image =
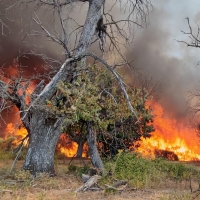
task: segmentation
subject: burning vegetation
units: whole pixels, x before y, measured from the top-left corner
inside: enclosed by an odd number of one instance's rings
[[[54,176],[54,154],[57,146],[57,151],[69,157],[90,157],[94,167],[104,171],[104,165],[99,154],[109,157],[117,154],[119,150],[133,150],[147,157],[163,157],[173,160],[199,160],[198,139],[194,131],[179,123],[174,119],[166,118],[163,113],[163,108],[156,101],[150,107],[146,105],[152,96],[146,87],[124,84],[125,77],[119,74],[119,66],[127,66],[131,69],[130,62],[125,59],[123,52],[133,35],[132,25],[142,26],[146,21],[151,5],[150,1],[135,1],[135,5],[130,1],[125,7],[129,6],[129,16],[126,20],[114,21],[109,13],[112,9],[106,14],[102,12],[105,0],[93,0],[91,1],[80,1],[89,4],[87,14],[84,25],[72,25],[76,20],[63,18],[68,3],[37,1],[38,13],[34,12],[33,20],[35,24],[42,32],[33,29],[29,35],[35,35],[46,36],[61,47],[65,61],[57,60],[40,54],[44,61],[40,71],[38,65],[28,69],[23,68],[19,60],[15,60],[14,67],[2,69],[0,76],[1,102],[1,111],[9,109],[20,117],[7,126],[5,130],[6,135],[14,135],[22,140],[28,135],[29,140],[28,149],[23,169],[28,170],[35,176],[42,171]],[[39,13],[43,13],[47,6],[52,7],[52,24],[58,25],[60,33],[47,28]],[[101,40],[100,49],[103,56],[90,52],[91,45],[95,43],[94,36]],[[89,65],[85,60],[90,56],[97,64]],[[25,55],[32,56],[38,54],[31,50],[29,54],[25,53],[19,59]],[[110,47],[106,49],[105,36],[109,36],[107,42]],[[124,28],[129,28],[129,34],[125,34]],[[124,27],[117,23],[126,22]],[[114,55],[110,63],[109,55]],[[65,28],[71,26],[70,32]],[[28,6],[33,1],[27,1]],[[122,9],[123,3],[119,1]],[[128,19],[132,15],[133,20]],[[73,38],[77,33],[77,39]],[[114,24],[116,30],[112,29]]]
[[[140,119],[143,124],[137,124],[130,118],[125,119],[123,123],[115,122],[115,130],[118,134],[119,140],[115,140],[108,134],[103,136],[100,132],[101,137],[98,137],[98,146],[99,150],[103,156],[109,156],[116,155],[119,149],[132,149],[140,153],[145,157],[149,157],[153,158],[158,157],[162,157],[171,160],[189,161],[200,160],[199,138],[198,138],[196,130],[180,123],[175,119],[165,117],[164,110],[158,102],[149,103],[149,102],[142,105],[146,108],[153,111],[154,117],[142,122],[142,118]],[[89,157],[85,134],[83,131],[81,134],[80,130],[83,125],[76,125],[71,126],[66,130],[69,134],[61,134],[56,150],[67,157]],[[10,137],[15,137],[13,144],[17,146],[17,141],[21,140],[27,136],[28,132],[20,120],[18,109],[16,107],[12,107],[13,117],[11,117],[4,131],[4,138],[5,140]],[[16,61],[13,68],[7,68],[7,73],[10,74],[5,80],[8,82],[12,80],[11,75],[14,77],[19,77],[18,65]],[[26,104],[29,105],[31,95],[35,87],[35,82],[30,82],[26,88]],[[108,133],[113,131],[114,125],[109,122],[107,128]],[[22,85],[19,89],[18,93],[22,95],[22,88],[26,85],[22,81]],[[141,109],[142,104],[137,104],[138,108]],[[135,91],[134,96],[139,91]],[[56,107],[54,112],[58,112]],[[123,137],[119,134],[125,134]],[[50,101],[48,105],[52,105]],[[74,112],[75,106],[72,109]],[[137,133],[134,137],[134,132]],[[150,131],[145,132],[147,129]],[[150,125],[145,124],[146,122]],[[77,90],[78,94],[80,94]],[[105,107],[104,111],[106,111]]]
[[[148,156],[153,157],[161,156],[167,158],[171,160],[190,161],[200,160],[200,155],[199,140],[196,129],[187,127],[186,125],[180,123],[175,119],[168,118],[164,116],[164,111],[160,104],[153,102],[152,106],[155,115],[153,125],[154,123],[155,130],[152,134],[151,138],[142,139],[139,146],[138,151],[144,156]]]
[[[128,147],[135,150],[140,153],[145,157],[149,157],[153,158],[157,157],[161,157],[165,158],[169,160],[179,161],[199,161],[200,159],[199,138],[198,138],[196,130],[191,128],[186,127],[182,124],[180,124],[174,119],[169,119],[164,116],[164,111],[160,104],[154,102],[151,106],[153,110],[154,115],[153,125],[155,129],[151,134],[153,136],[146,138],[142,137],[140,141],[135,144],[133,140],[131,145],[129,140]],[[61,134],[59,142],[57,146],[57,151],[67,157],[76,157],[80,143],[73,141],[73,137],[70,138],[70,134]],[[17,141],[21,140],[28,134],[26,129],[23,127],[15,126],[17,120],[21,120],[17,117],[18,113],[17,109],[14,108],[16,117],[14,123],[8,123],[6,128],[4,132],[5,134],[4,140],[10,137],[17,138],[14,141],[14,145],[17,145]],[[102,139],[99,143],[99,151],[102,152],[102,155],[106,155],[117,154],[117,146],[109,145],[109,136],[104,142],[103,146]],[[83,148],[81,156],[84,157],[89,157],[88,148],[84,140]],[[118,149],[126,148],[125,146],[121,145]],[[80,138],[79,133],[77,132],[77,138]],[[109,148],[113,146],[113,150]],[[131,126],[130,121],[128,126]],[[125,140],[123,144],[127,142]],[[114,153],[114,148],[116,150]],[[131,124],[134,126],[134,123]]]

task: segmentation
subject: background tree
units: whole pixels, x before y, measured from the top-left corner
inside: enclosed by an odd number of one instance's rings
[[[8,15],[12,8],[22,10],[25,8],[30,9],[32,22],[39,27],[34,29],[30,28],[31,31],[25,35],[24,40],[29,36],[43,36],[47,37],[52,41],[61,46],[66,59],[59,65],[60,61],[53,60],[44,55],[41,56],[45,61],[49,59],[52,63],[53,70],[50,74],[46,74],[48,70],[44,70],[45,77],[37,76],[30,76],[25,78],[21,75],[11,80],[5,80],[2,74],[0,85],[1,91],[1,97],[6,104],[16,105],[19,110],[22,122],[28,131],[29,141],[29,145],[27,154],[23,168],[32,172],[35,176],[37,172],[46,172],[50,174],[54,174],[54,154],[56,145],[62,130],[63,123],[67,120],[67,114],[59,115],[54,115],[48,108],[48,102],[52,101],[58,93],[57,85],[63,82],[75,84],[79,73],[85,70],[85,58],[89,56],[101,63],[114,75],[122,91],[129,109],[134,116],[139,120],[134,110],[123,82],[120,76],[115,69],[120,66],[125,65],[130,66],[130,61],[127,61],[121,50],[125,47],[130,44],[133,34],[133,25],[141,26],[146,23],[147,15],[151,7],[150,0],[140,1],[135,0],[119,1],[91,0],[62,0],[49,0],[45,1],[41,0],[32,1],[32,0],[19,1],[11,0],[10,4],[6,10]],[[87,119],[87,115],[85,112],[87,134],[87,138],[90,154],[93,164],[98,160],[98,164],[94,165],[100,168],[104,167],[97,158],[98,154],[96,147],[96,136],[93,124],[91,120]],[[111,52],[114,59],[114,63],[109,64],[104,55],[97,56],[88,49],[98,39],[100,47],[102,52]],[[86,4],[87,15],[84,22],[81,26],[73,16],[74,9],[80,5],[81,2]],[[114,8],[118,9],[126,13],[123,19],[116,20],[112,13]],[[42,21],[42,13],[45,11],[52,12],[51,19],[51,25]],[[36,86],[31,95],[26,92],[31,81],[35,80]],[[40,55],[32,50],[25,55]],[[103,24],[98,22],[103,18]],[[50,29],[54,23],[55,29]],[[77,65],[79,60],[82,65]],[[93,40],[95,33],[97,38]],[[25,101],[29,97],[30,101]],[[56,62],[56,68],[53,67]],[[107,50],[106,47],[106,39],[107,41]],[[120,59],[115,59],[120,56]]]
[[[178,42],[186,44],[188,48],[189,47],[200,48],[200,29],[198,25],[197,26],[195,30],[191,26],[189,18],[186,18],[189,30],[190,31],[181,31],[183,34],[188,36],[190,40],[188,43],[188,41],[178,40]],[[192,126],[195,126],[197,131],[197,135],[199,136],[200,130],[200,126],[198,116],[199,118],[200,104],[200,90],[198,89],[195,91],[191,91],[189,92],[189,96],[191,104],[192,114],[197,115],[197,120],[194,120],[194,116],[193,118]],[[198,64],[199,66],[199,63]]]

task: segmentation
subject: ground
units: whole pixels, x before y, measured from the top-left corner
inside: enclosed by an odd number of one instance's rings
[[[48,177],[43,175],[39,178],[35,180],[32,180],[28,172],[21,171],[20,169],[23,163],[23,161],[18,162],[15,168],[15,172],[10,175],[8,173],[10,168],[12,164],[12,160],[0,160],[0,199],[5,200],[72,200],[129,200],[174,200],[200,200],[200,192],[198,191],[191,193],[191,186],[193,191],[198,189],[198,183],[193,181],[187,180],[180,182],[166,182],[166,184],[164,179],[162,187],[147,189],[149,188],[141,189],[134,188],[130,186],[122,192],[105,192],[104,190],[92,192],[92,191],[81,192],[75,193],[75,190],[83,184],[81,179],[82,178],[68,169],[69,163],[75,163],[77,165],[82,165],[87,164],[91,161],[87,160],[73,160],[72,162],[68,159],[69,160],[56,160],[56,167],[57,177]],[[200,163],[195,163],[196,167],[200,169]]]

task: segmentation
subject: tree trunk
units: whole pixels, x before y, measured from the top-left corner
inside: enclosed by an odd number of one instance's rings
[[[54,120],[50,119],[47,118],[47,112],[35,110],[31,112],[31,117],[29,114],[29,145],[28,150],[25,161],[23,167],[23,169],[28,170],[35,176],[37,175],[36,174],[41,172],[45,172],[53,176],[55,172],[54,167],[54,155],[56,146],[61,132],[58,127],[59,127],[58,123]]]
[[[77,158],[82,158],[83,148],[84,144],[85,143],[81,141],[78,143],[78,147],[76,155]]]
[[[61,81],[66,80],[67,75],[72,73],[76,65],[77,60],[76,59],[80,56],[84,57],[84,55],[89,47],[92,41],[93,37],[95,33],[96,25],[101,15],[101,8],[105,0],[93,0],[89,2],[89,7],[86,19],[76,50],[74,57],[66,60],[62,65],[57,73],[45,87],[41,92],[37,94],[37,98],[32,101],[28,109],[25,114],[20,118],[24,123],[29,133],[30,142],[25,162],[23,168],[31,171],[34,175],[38,172],[46,172],[52,174],[54,173],[54,154],[57,142],[61,133],[59,129],[60,125],[55,123],[55,121],[50,124],[46,123],[45,119],[47,115],[44,111],[39,110],[38,103],[45,104],[47,100],[52,98],[55,93],[57,89],[56,85]],[[99,156],[98,151],[96,145],[96,135],[92,131],[91,127],[89,124],[88,133],[88,143],[90,147],[92,161],[95,167],[99,168],[103,168],[103,164]]]
[[[104,166],[102,161],[99,155],[97,147],[96,137],[96,133],[93,129],[92,126],[92,122],[87,122],[87,141],[89,150],[89,154],[91,159],[91,161],[94,167],[100,169],[102,171],[104,171]]]

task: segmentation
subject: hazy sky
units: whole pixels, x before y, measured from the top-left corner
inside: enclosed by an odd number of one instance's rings
[[[188,27],[185,18],[189,16],[191,24],[196,28],[196,23],[200,24],[200,1],[198,0],[153,0],[152,2],[154,5],[154,9],[157,10],[163,10],[166,16],[161,26],[163,26],[166,30],[166,31],[170,33],[171,41],[169,41],[172,46],[171,47],[172,52],[171,53],[175,52],[178,56],[185,50],[184,46],[178,43],[174,42],[174,38],[175,39],[179,40],[187,38],[179,31],[183,30],[187,31]],[[194,49],[190,49],[190,52],[193,53],[193,50],[197,51]],[[149,22],[153,24],[153,21]],[[178,55],[177,53],[176,51],[178,51]]]

